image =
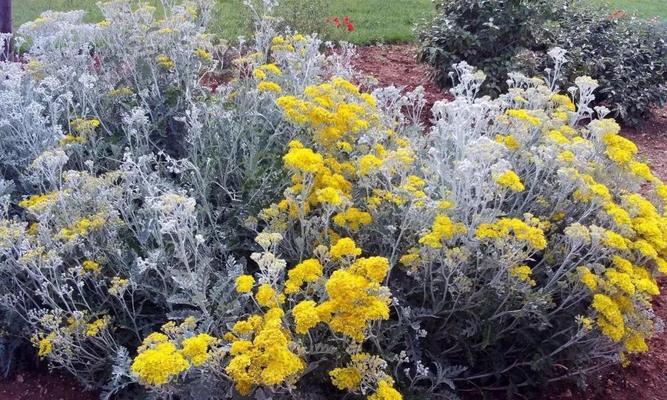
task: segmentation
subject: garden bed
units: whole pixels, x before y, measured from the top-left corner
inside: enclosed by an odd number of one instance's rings
[[[641,398],[642,399],[663,399],[664,388],[667,384],[667,377],[664,373],[667,368],[667,337],[663,334],[651,341],[651,352],[637,359],[627,369],[615,368],[600,374],[593,379],[589,389],[584,395],[575,388],[563,387],[557,389],[557,394],[545,397],[550,400],[585,399],[602,399],[621,400]],[[448,97],[448,93],[439,88],[431,82],[429,68],[417,63],[414,58],[415,47],[407,45],[403,46],[393,45],[360,48],[356,66],[362,71],[373,76],[383,85],[404,86],[410,90],[418,86],[424,86],[428,109],[437,100]],[[0,400],[19,399],[33,399],[37,400],[58,399],[67,400],[97,398],[95,393],[82,394],[82,390],[69,377],[59,374],[49,374],[45,372],[22,372],[0,382]],[[667,134],[667,108],[655,113],[653,118],[640,129],[624,129],[624,135],[634,141],[640,148],[643,155],[662,179],[667,179]],[[655,311],[663,320],[667,319],[667,292],[655,299]],[[663,280],[661,285],[666,288],[667,282]]]

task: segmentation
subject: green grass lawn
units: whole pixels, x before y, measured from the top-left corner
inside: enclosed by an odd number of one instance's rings
[[[433,13],[433,5],[431,0],[335,0],[330,3],[331,15],[350,16],[356,27],[355,32],[340,36],[346,40],[359,44],[382,42],[406,42],[414,40],[413,25]],[[88,11],[87,19],[91,21],[99,20],[101,16],[94,0],[14,0],[14,22],[16,26],[36,18],[43,11],[49,9],[63,11],[61,10],[83,9]],[[247,34],[248,26],[241,0],[219,0],[213,25],[213,31],[225,39],[234,40],[240,35]],[[658,17],[667,19],[667,0],[591,0],[603,4],[607,4],[613,9],[627,10],[645,18]],[[160,4],[160,0],[149,0],[155,4]]]
[[[363,44],[379,42],[406,42],[414,40],[413,26],[434,11],[431,0],[336,0],[330,3],[330,12],[332,16],[349,16],[357,28],[354,32],[340,36],[346,40],[359,44]],[[16,27],[39,16],[41,12],[48,9],[60,11],[78,9],[88,10],[87,18],[90,22],[102,19],[94,0],[14,0],[14,26]],[[227,39],[233,40],[240,35],[247,34],[248,26],[248,19],[241,0],[219,0],[212,28],[214,32]],[[159,4],[160,0],[149,0],[154,4]]]
[[[640,17],[647,18],[659,17],[667,20],[667,0],[594,0],[599,3],[608,5],[615,10],[623,10],[635,13]]]

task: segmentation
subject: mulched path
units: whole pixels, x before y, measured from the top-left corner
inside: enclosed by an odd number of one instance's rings
[[[558,395],[545,395],[544,400],[667,400],[667,331],[652,340],[650,344],[651,352],[635,359],[629,368],[614,367],[591,379],[591,384],[587,390],[583,392],[575,388],[563,387]],[[436,101],[445,98],[452,98],[450,94],[436,86],[430,79],[431,70],[427,66],[417,63],[414,56],[416,48],[410,45],[367,46],[360,49],[355,65],[358,69],[376,78],[382,86],[404,86],[408,91],[423,85],[427,102],[427,110]],[[73,379],[64,374],[37,373],[20,373],[8,379],[0,380],[0,400],[92,400],[98,398],[94,393],[83,392]],[[642,154],[661,178],[667,181],[667,108],[655,112],[653,117],[639,129],[623,128],[623,134],[638,144]],[[655,313],[667,322],[667,280],[662,281],[663,293],[655,301]]]

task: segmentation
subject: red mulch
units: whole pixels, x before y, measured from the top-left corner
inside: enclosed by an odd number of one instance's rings
[[[432,69],[427,65],[418,63],[415,58],[417,47],[410,45],[380,45],[382,46],[359,47],[358,56],[354,61],[355,68],[377,79],[381,86],[390,86],[403,87],[407,90],[413,90],[420,85],[425,88],[426,110],[429,110],[428,116],[430,120],[430,109],[435,101],[452,98],[451,94],[446,90],[440,88],[431,80]]]
[[[562,393],[545,397],[550,400],[667,400],[667,331],[650,341],[650,353],[636,358],[629,368],[614,367],[591,380],[599,383],[591,385],[584,393],[575,388],[563,387]],[[450,94],[436,86],[430,79],[431,71],[429,67],[415,62],[415,47],[408,45],[361,47],[355,65],[358,69],[376,78],[382,86],[404,86],[408,91],[423,85],[428,109],[435,101],[447,98],[452,98]],[[36,373],[20,373],[10,379],[0,380],[0,400],[92,400],[98,398],[94,393],[82,391],[79,385],[71,378],[62,374]],[[667,108],[655,112],[654,116],[640,128],[623,128],[623,134],[637,143],[643,155],[662,179],[667,180]],[[667,322],[667,280],[662,281],[663,293],[655,301],[655,310],[658,316]]]

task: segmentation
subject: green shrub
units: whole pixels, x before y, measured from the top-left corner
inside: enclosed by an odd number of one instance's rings
[[[496,95],[507,88],[505,80],[508,71],[520,71],[527,74],[536,74],[543,70],[546,50],[558,45],[568,50],[570,62],[564,67],[562,85],[571,86],[576,76],[589,75],[601,82],[596,101],[606,105],[626,122],[635,123],[647,116],[651,108],[663,104],[667,96],[664,85],[667,56],[664,25],[639,20],[620,14],[612,16],[602,9],[566,0],[558,0],[554,2],[517,0],[467,0],[463,1],[441,0],[438,5],[438,14],[430,25],[421,30],[420,39],[422,43],[419,59],[436,67],[436,82],[445,87],[453,64],[465,61],[477,66],[487,74],[488,82],[484,90],[486,94]]]

